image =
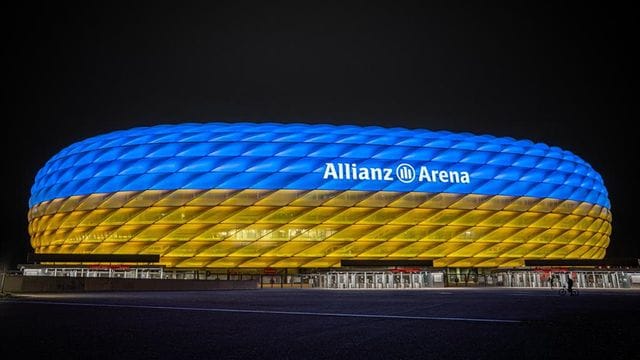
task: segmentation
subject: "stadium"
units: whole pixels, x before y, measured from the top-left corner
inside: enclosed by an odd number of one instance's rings
[[[137,128],[100,135],[71,145],[52,157],[37,174],[29,203],[29,232],[34,253],[114,256],[135,256],[154,255],[161,266],[177,269],[288,269],[291,273],[308,269],[334,269],[361,264],[388,266],[428,264],[437,268],[521,268],[527,260],[566,260],[603,259],[610,239],[612,219],[607,191],[599,174],[589,164],[571,152],[541,143],[492,136],[416,129],[327,125],[260,123],[189,123]]]

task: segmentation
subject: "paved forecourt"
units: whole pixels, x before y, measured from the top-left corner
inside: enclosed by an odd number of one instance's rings
[[[640,320],[640,290],[583,290],[578,297],[561,296],[549,289],[436,289],[416,291],[366,291],[286,289],[219,291],[100,293],[29,295],[0,299],[1,335],[8,347],[26,356],[65,356],[73,358],[109,358],[115,356],[126,358],[217,358],[322,359],[345,358],[390,359],[399,358],[476,358],[583,358],[595,355],[610,358],[628,358],[638,351]]]

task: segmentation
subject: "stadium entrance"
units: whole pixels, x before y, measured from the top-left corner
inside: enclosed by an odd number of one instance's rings
[[[332,271],[325,273],[308,275],[309,286],[316,288],[351,289],[412,289],[436,287],[444,286],[444,274],[440,271],[430,271],[416,270],[414,271],[403,269],[399,271]]]
[[[574,287],[579,288],[629,288],[634,287],[637,273],[624,271],[556,270],[525,270],[514,269],[510,270],[501,270],[495,271],[492,275],[497,286],[514,287],[538,287],[549,288],[562,287],[567,285],[567,280],[570,276],[574,281]]]

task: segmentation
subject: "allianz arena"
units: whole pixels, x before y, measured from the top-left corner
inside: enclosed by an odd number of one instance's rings
[[[389,262],[431,260],[435,267],[464,268],[520,267],[529,259],[603,259],[611,231],[610,201],[601,177],[590,165],[571,152],[532,141],[473,134],[396,128],[270,123],[192,123],[138,128],[96,136],[74,144],[57,153],[38,173],[31,191],[29,221],[31,244],[37,254],[158,254],[159,264],[172,268],[289,268],[339,268],[344,261],[372,260]]]

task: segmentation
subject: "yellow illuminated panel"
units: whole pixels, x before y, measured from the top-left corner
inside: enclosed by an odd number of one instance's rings
[[[284,206],[289,204],[300,197],[308,191],[292,190],[278,190],[264,197],[256,203],[256,205],[267,206]]]
[[[258,220],[258,222],[264,223],[277,224],[285,224],[289,223],[293,220],[311,209],[307,207],[300,207],[286,206],[276,210],[272,213]]]
[[[567,200],[523,198],[504,196],[352,191],[249,190],[191,190],[126,192],[77,196],[40,203],[29,210],[29,228],[32,246],[40,253],[159,254],[161,264],[171,267],[247,268],[258,267],[336,267],[345,259],[392,259],[433,260],[435,266],[475,266],[482,267],[521,266],[525,259],[598,259],[604,256],[611,231],[611,212],[602,206]]]
[[[351,207],[326,220],[326,223],[333,224],[352,224],[357,222],[361,219],[375,211],[375,209],[371,208]]]
[[[107,197],[105,201],[101,202],[98,207],[103,208],[122,208],[124,204],[137,195],[136,193],[131,191],[123,191],[121,192],[113,193],[111,196]]]
[[[264,254],[264,256],[283,257],[290,257],[316,244],[315,242],[306,242],[298,241],[296,242],[287,242],[276,248],[271,250]]]

